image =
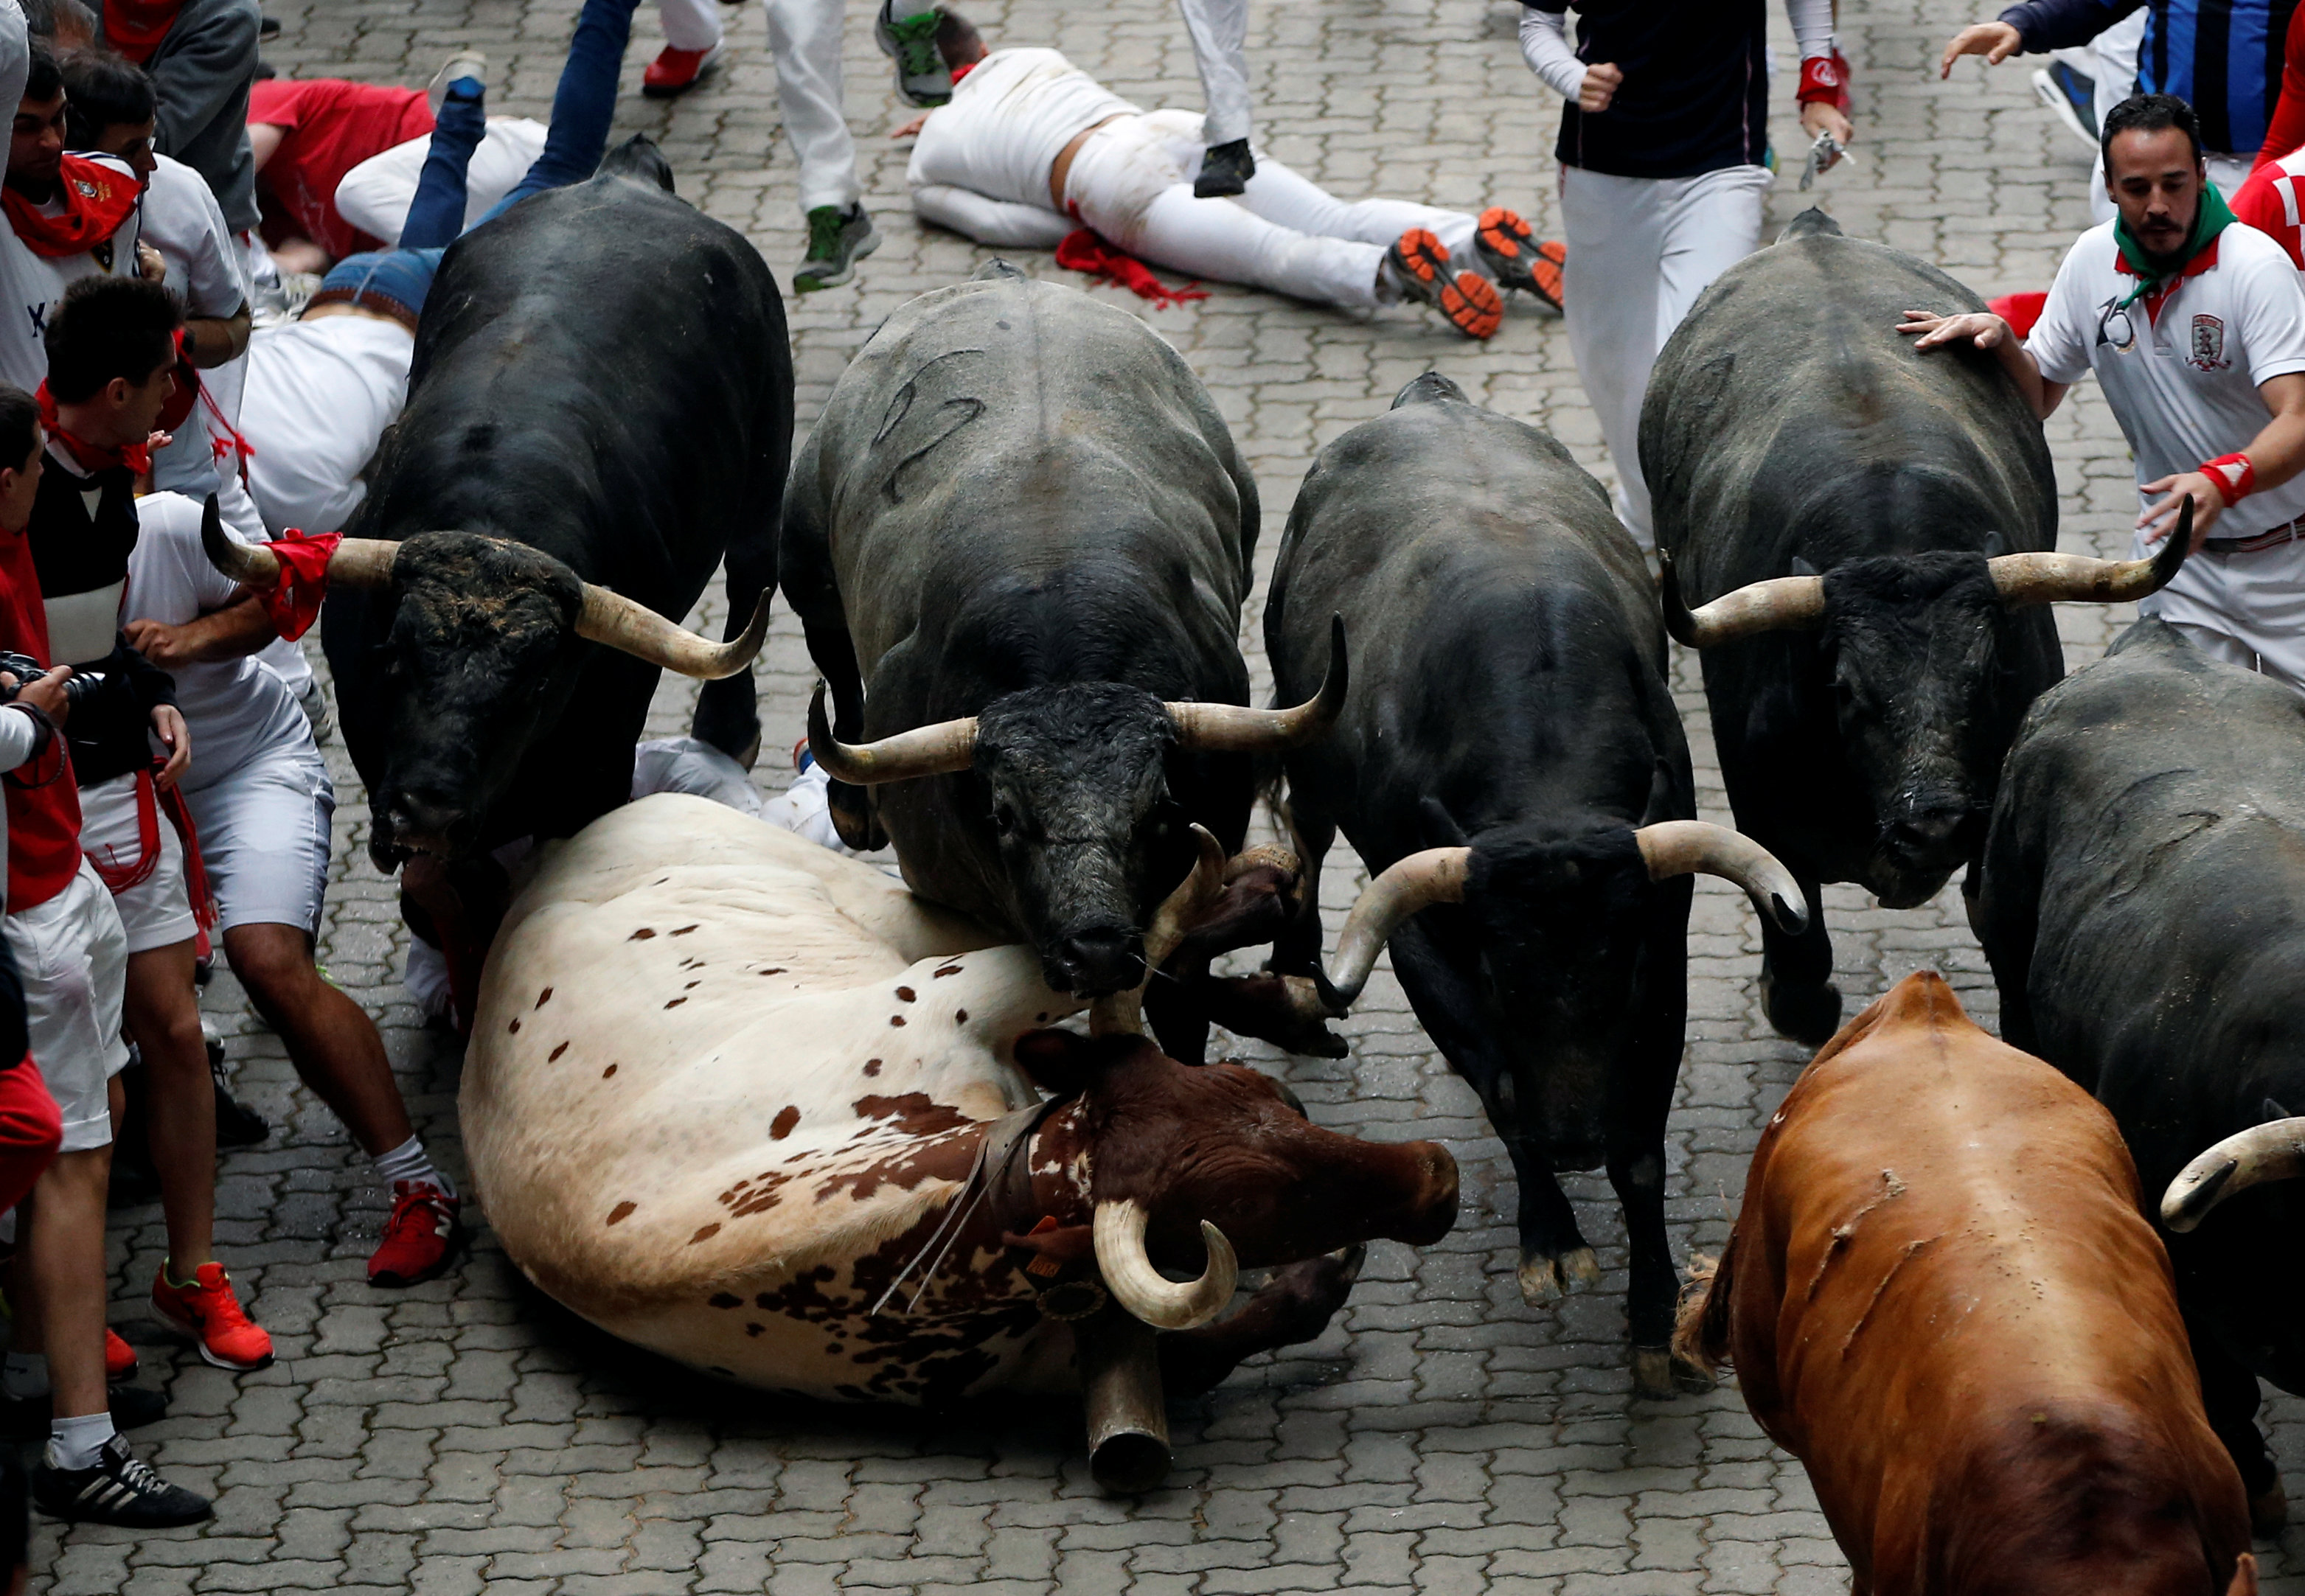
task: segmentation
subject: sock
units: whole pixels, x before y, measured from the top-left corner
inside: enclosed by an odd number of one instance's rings
[[[197,1269],[180,1278],[174,1266],[173,1258],[165,1259],[161,1275],[163,1281],[171,1287],[181,1289],[189,1289],[198,1284]]]
[[[105,1445],[116,1432],[109,1412],[100,1412],[94,1414],[53,1419],[46,1457],[50,1467],[62,1470],[82,1470],[95,1465]]]
[[[449,1178],[437,1169],[429,1158],[420,1137],[413,1135],[406,1142],[373,1159],[373,1165],[388,1191],[396,1183],[429,1184],[436,1186],[451,1197],[456,1196],[456,1189]]]
[[[50,1390],[47,1362],[44,1354],[27,1354],[10,1351],[0,1363],[0,1390],[8,1397],[20,1400],[46,1397]]]

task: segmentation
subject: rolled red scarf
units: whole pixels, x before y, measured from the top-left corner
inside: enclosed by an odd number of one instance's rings
[[[1057,247],[1056,259],[1059,265],[1129,289],[1161,308],[1208,297],[1206,291],[1191,284],[1178,290],[1162,284],[1145,265],[1115,247],[1085,226],[1068,234]]]
[[[91,472],[115,467],[125,467],[132,476],[146,476],[151,470],[151,441],[115,447],[90,443],[61,426],[57,404],[44,381],[36,393],[42,424],[48,435],[64,439],[83,467]]]
[[[302,637],[317,620],[326,594],[327,565],[343,537],[337,532],[311,535],[292,528],[268,547],[281,566],[279,581],[271,588],[254,590],[282,638],[293,641]]]
[[[136,206],[143,186],[133,177],[96,162],[68,153],[62,156],[58,184],[65,209],[55,216],[12,187],[0,187],[0,205],[13,231],[32,253],[50,259],[89,252],[107,242]]]

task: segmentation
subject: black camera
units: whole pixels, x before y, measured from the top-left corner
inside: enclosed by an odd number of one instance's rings
[[[16,677],[14,685],[0,684],[0,704],[13,700],[21,688],[47,673],[31,656],[0,649],[0,671]],[[76,706],[105,681],[104,672],[76,672],[63,684],[67,706]]]

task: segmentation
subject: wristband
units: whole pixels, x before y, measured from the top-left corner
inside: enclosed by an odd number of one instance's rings
[[[2225,507],[2230,508],[2256,489],[2255,469],[2245,454],[2234,453],[2226,454],[2203,463],[2199,469],[2217,488]]]
[[[1836,55],[1808,56],[1803,60],[1796,99],[1800,104],[1820,103],[1839,106],[1846,94],[1847,83],[1846,68],[1838,62]]]

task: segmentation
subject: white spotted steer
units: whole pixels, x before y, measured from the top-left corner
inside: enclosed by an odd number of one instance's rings
[[[1367,1144],[1312,1126],[1272,1081],[1238,1064],[1187,1068],[1133,1033],[1090,1039],[1045,1028],[1084,1006],[1048,988],[1031,947],[995,945],[970,922],[915,898],[880,870],[703,800],[664,794],[609,813],[549,853],[509,912],[488,966],[460,1100],[471,1164],[490,1220],[510,1256],[546,1293],[616,1336],[699,1369],[753,1386],[840,1399],[935,1404],[1010,1385],[1059,1389],[1076,1383],[1075,1319],[1159,1329],[1159,1372],[1170,1390],[1206,1389],[1250,1353],[1315,1337],[1343,1301],[1367,1238],[1432,1243],[1454,1221],[1457,1169],[1437,1143]],[[1280,1270],[1238,1313],[1212,1323],[1233,1295],[1236,1263]],[[1201,1270],[1190,1285],[1164,1278],[1157,1266]]]

